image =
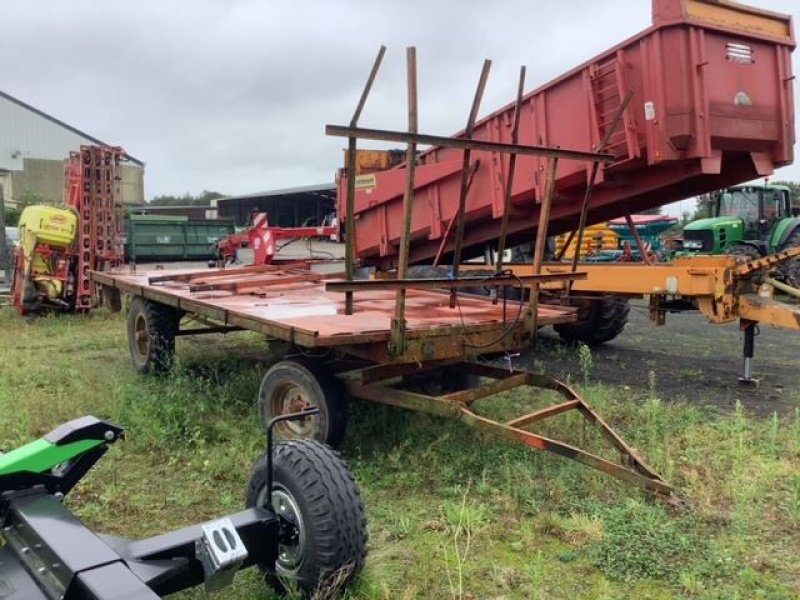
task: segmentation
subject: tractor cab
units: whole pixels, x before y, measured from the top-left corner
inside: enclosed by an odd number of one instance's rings
[[[779,250],[796,227],[798,219],[793,216],[791,193],[787,186],[763,184],[737,186],[718,191],[710,196],[712,217],[693,221],[684,228],[683,250],[691,253],[720,254],[726,253],[737,247],[745,245],[763,255]]]
[[[743,232],[745,240],[765,240],[769,238],[770,232],[780,219],[791,217],[791,198],[789,189],[779,186],[742,186],[724,190],[715,194],[714,203],[714,214],[718,217],[739,217],[743,222]]]

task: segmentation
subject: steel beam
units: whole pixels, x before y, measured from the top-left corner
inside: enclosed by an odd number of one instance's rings
[[[407,132],[351,127],[336,125],[326,125],[326,135],[338,137],[349,137],[353,136],[363,139],[404,143],[414,143],[420,145],[428,145],[503,153],[510,153],[531,156],[557,157],[563,159],[581,161],[594,161],[609,164],[616,160],[614,156],[610,154],[555,148],[537,145],[524,145],[464,139]]]

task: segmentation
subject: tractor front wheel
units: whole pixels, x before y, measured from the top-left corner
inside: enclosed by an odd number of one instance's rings
[[[166,305],[137,297],[131,303],[127,318],[127,328],[129,347],[133,364],[137,371],[142,374],[159,374],[168,371],[171,366],[175,348],[175,336],[177,332],[179,319],[175,309]]]
[[[262,424],[266,430],[272,418],[280,415],[299,412],[310,406],[319,406],[319,414],[299,419],[277,423],[274,428],[276,438],[283,441],[294,440],[317,440],[336,448],[344,438],[347,418],[347,403],[340,383],[320,361],[312,359],[292,359],[279,362],[270,368],[262,380],[259,392],[259,405]]]
[[[362,570],[365,561],[368,538],[364,505],[359,490],[347,465],[335,451],[316,441],[294,441],[279,444],[273,448],[273,487],[270,498],[266,489],[267,461],[266,454],[256,462],[249,477],[246,496],[246,507],[266,507],[276,514],[281,521],[277,557],[275,564],[260,565],[267,582],[278,591],[301,591],[305,596],[325,598],[336,596]]]

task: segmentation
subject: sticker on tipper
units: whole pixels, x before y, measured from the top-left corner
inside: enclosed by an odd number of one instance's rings
[[[375,174],[370,174],[366,175],[362,175],[356,176],[355,181],[355,190],[371,190],[377,188],[377,180]]]
[[[650,121],[654,121],[656,118],[656,114],[654,102],[648,101],[644,103],[645,120]]]

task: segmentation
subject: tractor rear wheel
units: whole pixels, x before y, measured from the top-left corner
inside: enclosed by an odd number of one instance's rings
[[[279,362],[270,368],[262,380],[259,392],[259,408],[262,424],[266,430],[272,418],[280,415],[298,412],[310,406],[319,406],[319,413],[305,418],[277,423],[274,428],[276,438],[283,441],[294,440],[317,440],[336,448],[343,441],[347,419],[347,402],[340,383],[319,360],[307,359],[292,359]]]
[[[617,337],[623,330],[628,321],[631,306],[626,298],[608,296],[589,299],[578,310],[578,321],[574,323],[555,325],[554,329],[564,341],[572,343],[583,343],[589,346],[599,346]]]
[[[780,269],[781,274],[786,284],[796,288],[800,288],[800,257],[795,257],[781,264]],[[792,232],[787,239],[781,246],[780,250],[786,250],[800,246],[800,227]]]
[[[368,538],[364,504],[358,487],[351,472],[338,453],[318,441],[293,441],[279,444],[273,448],[273,486],[270,499],[266,495],[267,457],[263,454],[253,467],[247,484],[246,507],[264,506],[276,514],[281,522],[281,533],[278,541],[278,556],[275,564],[260,565],[267,582],[279,592],[299,590],[307,597],[332,598],[357,576],[365,562]]]
[[[762,256],[758,249],[751,245],[747,244],[736,244],[726,249],[725,254],[736,257],[737,262],[748,262],[760,258]]]
[[[175,349],[175,338],[178,328],[179,319],[178,314],[174,308],[163,304],[137,297],[130,304],[127,319],[127,328],[129,348],[134,366],[140,374],[162,374],[170,369]]]

